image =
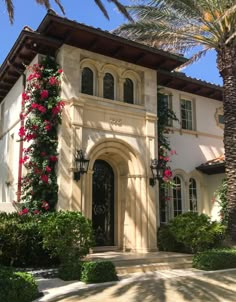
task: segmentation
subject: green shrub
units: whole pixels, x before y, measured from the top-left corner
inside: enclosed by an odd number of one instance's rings
[[[207,270],[216,270],[232,268],[236,268],[236,249],[214,249],[212,250],[206,251],[196,254],[193,258],[193,267],[198,269]]]
[[[81,278],[82,266],[82,262],[80,261],[67,261],[66,263],[62,263],[59,268],[58,276],[63,280],[67,281],[74,280],[80,280]]]
[[[13,270],[4,268],[0,268],[0,301],[9,302],[30,302],[37,298],[39,294],[36,283],[32,276],[30,274],[26,273],[18,272],[14,272]]]
[[[206,250],[211,248],[220,246],[221,243],[224,238],[225,234],[225,226],[219,223],[211,221],[209,216],[204,214],[200,214],[193,212],[188,212],[181,215],[179,215],[170,221],[168,225],[159,235],[159,241],[162,248],[167,251],[174,251],[194,253]],[[168,237],[172,242],[167,241]],[[179,246],[180,250],[177,250]]]
[[[109,261],[100,261],[94,262],[96,261],[92,262],[85,262],[84,261],[82,270],[81,281],[82,281],[86,283],[99,283],[113,281],[117,281],[118,279],[116,272],[115,267],[113,263]]]
[[[39,228],[41,217],[32,216],[28,215],[20,216],[16,213],[12,214],[0,213],[0,263],[4,265],[21,266],[19,267],[32,266],[36,267],[41,266],[48,266],[51,264],[56,262],[56,258],[52,259],[52,257],[43,247],[42,240],[42,236],[40,235]]]
[[[174,234],[172,234],[168,225],[163,225],[158,229],[157,238],[158,247],[160,251],[164,251],[181,252],[187,252],[185,247],[184,244],[177,242],[175,238]]]
[[[62,211],[60,212],[51,213],[46,217],[45,217],[40,226],[41,233],[43,238],[43,246],[55,256],[59,256],[62,263],[66,263],[70,260],[75,259],[76,260],[81,258],[89,252],[89,248],[93,245],[93,232],[91,222],[82,215],[81,213],[77,212]]]

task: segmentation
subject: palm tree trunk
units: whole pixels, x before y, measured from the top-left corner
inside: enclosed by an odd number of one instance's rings
[[[229,234],[234,243],[236,240],[236,48],[233,44],[225,46],[218,53],[217,60],[218,68],[223,79],[223,85],[224,93],[223,97],[224,113],[225,126],[224,131],[225,163],[226,169],[226,175],[228,186],[227,196],[228,204],[228,215],[229,213],[228,228]]]

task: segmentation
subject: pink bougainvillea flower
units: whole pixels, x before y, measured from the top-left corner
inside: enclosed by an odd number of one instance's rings
[[[38,129],[38,126],[36,125],[32,125],[32,130],[34,130],[34,131]]]
[[[24,120],[26,116],[24,113],[20,113],[20,120]]]
[[[59,114],[63,108],[65,104],[65,103],[61,101],[62,102],[58,102],[56,106],[52,108],[52,114],[55,115]]]
[[[35,210],[34,209],[33,214],[38,215],[40,214],[40,211],[39,210]]]
[[[49,205],[47,201],[42,201],[42,206],[40,206],[46,210],[50,209],[49,208]]]
[[[48,131],[50,131],[52,127],[51,123],[50,122],[50,121],[45,120],[44,122],[45,124],[44,129]]]
[[[176,155],[177,154],[176,150],[171,150],[170,153],[172,155]]]
[[[24,156],[22,159],[21,157],[19,163],[22,164],[23,164],[30,158],[28,156]]]
[[[41,180],[46,183],[48,183],[48,178],[49,180],[48,175],[43,174],[42,176],[41,174]]]
[[[22,216],[23,215],[30,213],[29,212],[28,208],[26,208],[22,209],[19,213],[18,211],[18,215]]]
[[[37,72],[30,74],[27,79],[27,81],[31,81],[32,80],[41,78],[41,74]]]
[[[59,74],[63,73],[63,69],[59,69],[58,72]]]
[[[39,105],[37,103],[33,103],[32,102],[31,107],[34,109],[38,108]]]
[[[27,93],[23,92],[22,95],[22,99],[25,101],[29,100],[30,97],[29,96]]]
[[[45,99],[48,98],[48,90],[42,90],[40,94],[41,98],[41,99]]]
[[[164,161],[169,161],[170,159],[170,157],[164,157]]]
[[[56,77],[52,76],[49,80],[49,84],[53,86],[55,86],[59,84],[59,82]]]
[[[50,161],[55,162],[58,160],[57,156],[51,156],[49,157]]]
[[[46,108],[44,106],[40,105],[39,104],[38,109],[39,111],[43,113],[47,112],[46,111]]]
[[[23,125],[22,127],[20,127],[18,134],[20,137],[26,136],[25,135],[26,133],[25,128]]]
[[[40,152],[41,156],[44,156],[42,157],[46,156],[46,152],[41,152],[41,154]]]
[[[34,133],[30,134],[32,133],[27,134],[24,139],[24,140],[28,142],[31,140],[36,138],[38,136]]]
[[[45,166],[47,167],[45,168],[48,173],[50,173],[51,172],[51,168],[49,166]]]
[[[172,171],[170,169],[166,169],[164,172],[164,177],[168,178],[172,177]]]

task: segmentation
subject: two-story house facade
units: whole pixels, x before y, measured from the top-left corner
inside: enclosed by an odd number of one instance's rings
[[[188,179],[196,177],[197,211],[212,214],[209,205],[209,197],[219,181],[218,177],[216,182],[194,168],[223,153],[222,130],[214,123],[216,110],[222,105],[220,100],[201,96],[173,88],[166,82],[164,86],[159,80],[165,80],[156,69],[160,69],[168,74],[187,60],[184,58],[151,48],[57,16],[49,12],[35,32],[26,28],[22,32],[0,69],[0,104],[1,108],[0,129],[0,193],[0,210],[13,211],[12,201],[20,198],[20,188],[17,180],[26,172],[19,163],[24,143],[19,141],[18,132],[20,127],[21,97],[25,83],[25,65],[39,62],[42,55],[53,55],[63,70],[61,98],[65,104],[59,134],[58,162],[57,166],[58,188],[58,210],[68,210],[79,211],[92,220],[97,246],[114,246],[120,249],[143,252],[155,250],[157,246],[156,239],[157,226],[161,223],[158,186],[150,186],[151,171],[150,167],[151,159],[158,158],[157,141],[157,89],[161,84],[164,93],[170,98],[174,110],[179,117],[189,105],[187,101],[192,103],[193,129],[184,129],[177,124],[171,126],[170,142],[177,153],[171,164],[174,174],[174,180],[181,181],[181,208],[178,212],[191,210],[187,204],[187,191],[186,186]],[[88,172],[78,179],[74,179],[75,163],[74,158],[77,150],[82,150],[89,160]],[[168,207],[168,215],[173,215],[174,208]],[[211,191],[208,183],[213,182]],[[217,87],[212,87],[212,91],[217,91]],[[173,191],[171,197],[176,195]]]

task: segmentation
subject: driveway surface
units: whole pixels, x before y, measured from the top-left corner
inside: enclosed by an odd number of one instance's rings
[[[104,284],[85,286],[78,282],[67,285],[61,283],[59,289],[55,288],[51,291],[51,295],[46,295],[37,301],[64,302],[139,302],[177,302],[188,301],[221,302],[225,301],[236,302],[236,269],[213,272],[205,272],[193,270],[179,270],[163,271],[141,274],[136,274],[126,278],[117,283]],[[68,293],[69,286],[70,288]]]

